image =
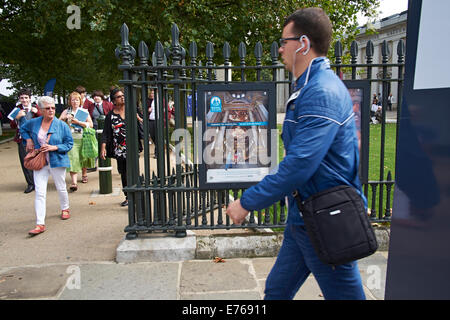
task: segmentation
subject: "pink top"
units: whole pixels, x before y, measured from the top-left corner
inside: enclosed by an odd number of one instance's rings
[[[43,128],[41,127],[38,133],[38,140],[39,144],[41,147],[47,145],[47,135],[48,131],[43,130]],[[50,153],[46,152],[46,159],[48,165],[49,163],[49,154]]]

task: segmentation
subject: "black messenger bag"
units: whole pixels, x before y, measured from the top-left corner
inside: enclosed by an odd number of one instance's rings
[[[375,234],[365,210],[364,202],[361,197],[354,188],[346,185],[341,185],[316,193],[303,202],[298,192],[294,192],[294,196],[296,200],[303,217],[307,233],[320,260],[326,264],[333,265],[338,265],[350,262],[371,255],[377,250],[378,246]]]

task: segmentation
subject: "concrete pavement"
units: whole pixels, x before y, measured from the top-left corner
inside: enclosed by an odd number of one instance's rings
[[[102,299],[201,300],[262,300],[265,280],[274,262],[275,257],[263,257],[251,258],[241,257],[227,258],[227,252],[221,252],[222,262],[210,258],[173,261],[116,263],[117,248],[124,239],[123,229],[128,224],[127,209],[119,206],[123,198],[120,188],[120,179],[113,160],[113,194],[98,196],[98,172],[88,173],[89,182],[85,184],[79,183],[79,191],[69,194],[72,218],[64,221],[59,218],[59,204],[52,178],[48,184],[46,232],[35,237],[29,237],[27,233],[35,225],[34,202],[34,193],[24,194],[25,182],[19,165],[16,142],[11,141],[0,145],[0,299],[58,299],[63,300]],[[383,299],[387,259],[387,252],[380,251],[370,257],[361,260],[359,266],[368,299]],[[298,300],[307,299],[318,300],[323,299],[314,278],[310,276],[297,295]]]
[[[53,263],[5,268],[0,268],[0,299],[102,300],[261,300],[264,295],[265,280],[275,260],[274,256],[265,258],[254,258],[224,259],[222,263],[211,260],[194,260],[171,262],[150,262],[127,264],[116,263],[111,261]],[[367,299],[372,300],[383,299],[386,268],[386,252],[379,252],[358,262]],[[294,300],[322,300],[323,296],[313,276],[309,277],[297,294]]]

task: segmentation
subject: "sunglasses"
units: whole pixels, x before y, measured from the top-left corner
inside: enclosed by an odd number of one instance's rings
[[[54,107],[47,107],[42,109],[49,110],[56,110],[56,108]]]
[[[285,46],[288,40],[298,40],[302,37],[289,37],[287,38],[280,38],[279,41],[280,46],[283,47]]]
[[[125,96],[123,95],[119,95],[115,96],[115,99],[121,98]]]

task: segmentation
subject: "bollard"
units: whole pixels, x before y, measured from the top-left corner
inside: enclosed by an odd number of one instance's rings
[[[98,159],[99,183],[99,187],[100,191],[98,192],[101,194],[107,194],[112,193],[112,172],[111,159],[107,157],[104,161],[100,156]],[[97,133],[98,147],[99,153],[101,149],[101,138],[104,126],[105,119],[105,115],[101,115],[97,120],[98,126]]]

